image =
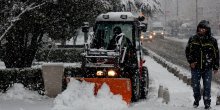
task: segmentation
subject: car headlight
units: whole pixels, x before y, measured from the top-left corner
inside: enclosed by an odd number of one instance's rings
[[[149,38],[152,39],[154,37],[150,35]]]
[[[108,72],[108,76],[112,76],[111,77],[118,75],[117,74],[114,70],[109,70]]]
[[[96,76],[103,76],[104,74],[104,72],[100,70],[96,72]]]
[[[141,35],[141,39],[144,39],[144,37],[145,36]]]
[[[153,35],[156,35],[155,31],[154,33],[153,31]]]

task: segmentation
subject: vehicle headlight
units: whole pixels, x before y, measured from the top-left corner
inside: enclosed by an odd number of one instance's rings
[[[163,32],[160,34],[164,34],[164,32]]]
[[[152,39],[154,37],[150,35],[149,38]]]
[[[155,31],[154,33],[153,31],[153,35],[156,35]]]
[[[112,76],[112,77],[117,75],[117,73],[113,70],[109,70],[108,72],[108,76]]]
[[[144,37],[145,36],[141,35],[141,39],[144,39]]]
[[[96,72],[96,76],[103,76],[104,74],[104,72],[100,70]]]

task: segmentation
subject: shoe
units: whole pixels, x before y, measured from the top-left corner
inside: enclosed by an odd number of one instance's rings
[[[210,109],[212,108],[210,106],[211,100],[206,100],[208,99],[204,100],[205,109],[209,110]]]
[[[199,101],[194,101],[193,106],[195,108],[197,108],[199,105]]]
[[[211,108],[209,104],[206,104],[205,107],[205,109],[210,110],[208,109],[212,109]]]

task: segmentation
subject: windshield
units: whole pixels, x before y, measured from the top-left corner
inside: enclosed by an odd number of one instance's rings
[[[124,33],[125,37],[130,38],[128,39],[132,40],[132,24],[128,23],[130,24],[120,23],[111,23],[113,22],[109,23],[108,22],[104,23],[101,23],[96,25],[96,29],[94,30],[95,32],[95,36],[93,40],[92,47],[93,48],[100,48],[102,47],[103,49],[107,49],[108,45],[109,45],[110,41],[113,37],[114,35],[113,30],[115,27],[119,27],[121,28],[121,32]]]

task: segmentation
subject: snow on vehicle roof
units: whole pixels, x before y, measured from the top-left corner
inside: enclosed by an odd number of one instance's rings
[[[139,16],[136,16],[130,12],[107,12],[109,13],[102,14],[97,17],[96,21],[136,21],[138,17]],[[128,17],[125,17],[126,16]]]

